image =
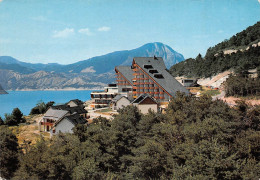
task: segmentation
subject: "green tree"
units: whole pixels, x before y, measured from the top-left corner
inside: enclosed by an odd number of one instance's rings
[[[18,144],[16,136],[13,134],[12,133],[7,126],[0,126],[0,145],[1,149],[0,156],[0,165],[1,163],[0,170],[0,176],[4,178],[8,179],[12,178],[14,173],[18,167],[19,166],[18,155]]]
[[[14,108],[12,112],[12,115],[15,122],[16,120],[17,124],[18,124],[25,121],[25,119],[23,119],[23,114],[20,110],[19,108]]]
[[[7,114],[6,112],[5,117],[5,124],[9,126],[17,125],[17,122],[14,118],[12,114]]]
[[[5,124],[2,118],[0,116],[0,126]]]

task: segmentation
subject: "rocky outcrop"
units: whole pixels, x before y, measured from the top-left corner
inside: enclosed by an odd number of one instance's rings
[[[0,84],[0,95],[3,94],[8,94],[2,87]]]

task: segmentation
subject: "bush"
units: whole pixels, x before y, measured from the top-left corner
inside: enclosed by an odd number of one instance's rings
[[[39,114],[44,114],[47,110],[48,108],[54,104],[56,103],[53,101],[51,101],[46,104],[43,102],[38,102],[35,107],[31,109],[30,114],[30,115]]]

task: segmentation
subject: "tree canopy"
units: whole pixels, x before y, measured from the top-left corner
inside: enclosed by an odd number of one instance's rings
[[[259,166],[260,167],[259,155],[260,143],[260,106],[251,106],[240,101],[236,107],[231,108],[222,101],[218,100],[214,101],[209,97],[205,96],[198,98],[190,97],[183,94],[179,93],[169,104],[166,114],[150,112],[145,115],[141,114],[135,106],[128,106],[121,110],[119,114],[115,116],[113,121],[100,117],[87,126],[81,125],[74,127],[74,134],[60,134],[52,138],[50,142],[43,139],[39,140],[35,146],[32,146],[28,152],[20,154],[20,168],[16,171],[14,179],[136,179],[253,179],[260,176]]]

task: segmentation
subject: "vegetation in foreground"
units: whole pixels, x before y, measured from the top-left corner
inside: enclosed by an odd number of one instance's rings
[[[224,87],[225,87],[226,96],[235,96],[242,97],[251,96],[260,97],[260,76],[257,77],[259,78],[252,78],[244,77],[240,75],[236,75],[238,76],[233,76],[229,77],[225,83]]]
[[[5,126],[1,126],[1,147],[5,147],[5,154],[1,154],[1,174],[4,178],[24,179],[147,179],[258,179],[260,175],[260,123],[260,106],[249,106],[241,101],[235,108],[231,108],[222,101],[212,101],[210,97],[203,96],[198,99],[179,94],[170,103],[166,114],[158,114],[151,112],[146,115],[141,115],[135,107],[129,106],[123,109],[111,122],[104,118],[95,119],[93,123],[87,126],[77,126],[74,130],[75,134],[61,134],[55,137],[49,142],[40,139],[35,145],[29,147],[27,153],[19,152],[17,148],[13,149],[9,147],[17,147],[17,142]]]

